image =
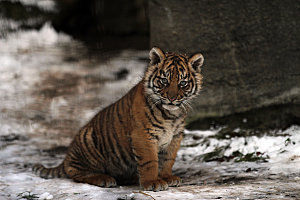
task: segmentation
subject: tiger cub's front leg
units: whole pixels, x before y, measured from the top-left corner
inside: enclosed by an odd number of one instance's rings
[[[179,186],[182,182],[181,178],[172,175],[172,168],[174,164],[176,157],[178,149],[179,151],[181,141],[183,137],[183,133],[181,133],[179,134],[174,136],[171,142],[167,148],[163,151],[159,153],[159,167],[160,169],[159,173],[159,177],[166,181],[167,182],[169,186]]]
[[[157,139],[150,136],[148,131],[143,130],[142,132],[135,131],[132,138],[133,152],[135,155],[139,177],[140,186],[141,186],[143,190],[151,190],[155,191],[166,190],[168,187],[168,183],[162,179],[158,177],[159,168]]]

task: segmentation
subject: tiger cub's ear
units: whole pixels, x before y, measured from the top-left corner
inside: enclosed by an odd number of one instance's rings
[[[165,59],[165,55],[163,51],[159,48],[157,47],[153,47],[150,51],[149,55],[150,61],[150,65],[155,65],[160,63]]]
[[[203,65],[204,59],[203,55],[200,53],[195,53],[197,54],[192,54],[194,55],[190,56],[189,60],[188,60],[191,65],[196,72],[200,73],[201,71],[201,66]]]

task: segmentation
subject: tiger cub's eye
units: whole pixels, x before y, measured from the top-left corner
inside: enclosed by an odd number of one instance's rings
[[[187,81],[182,81],[178,84],[182,87],[185,87],[187,85]]]
[[[168,80],[166,78],[161,78],[161,84],[162,82],[165,86],[168,82]]]

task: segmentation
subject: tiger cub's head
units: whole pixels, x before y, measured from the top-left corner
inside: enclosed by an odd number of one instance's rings
[[[149,53],[150,63],[145,73],[144,83],[146,95],[150,103],[161,106],[165,109],[170,110],[176,110],[182,106],[185,108],[185,105],[189,105],[188,100],[197,95],[200,91],[202,84],[201,66],[202,66],[204,59],[201,53],[197,53],[189,57],[187,57],[184,55],[173,53],[165,53],[160,49],[154,46]]]

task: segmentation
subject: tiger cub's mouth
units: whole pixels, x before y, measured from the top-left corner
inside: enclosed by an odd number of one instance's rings
[[[163,104],[162,107],[167,110],[173,111],[179,109],[179,106],[170,104],[169,105],[165,104]]]

